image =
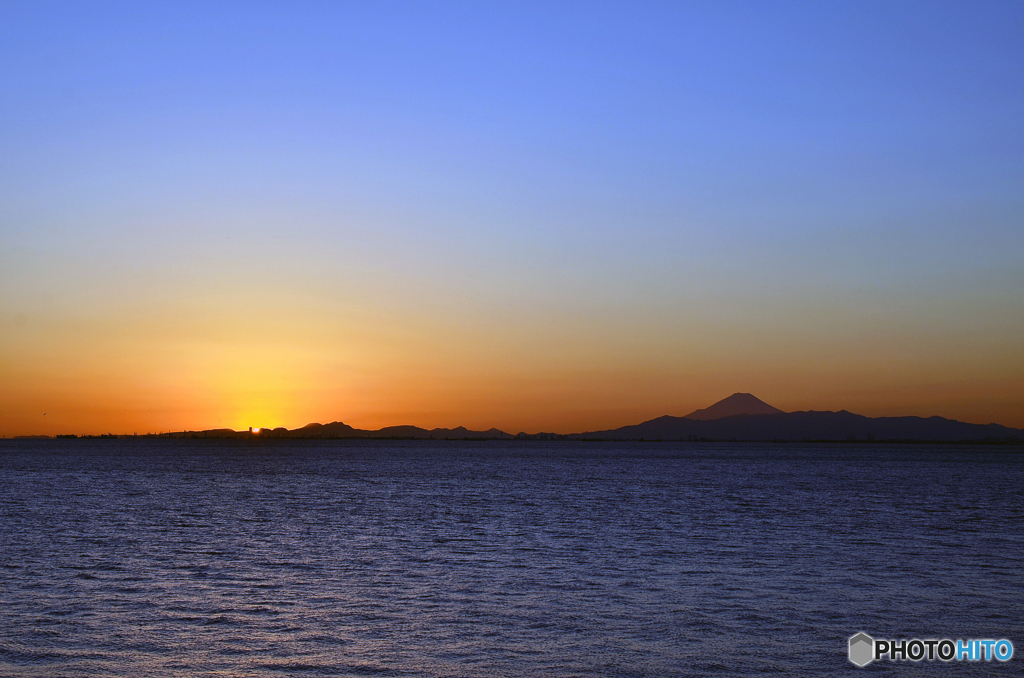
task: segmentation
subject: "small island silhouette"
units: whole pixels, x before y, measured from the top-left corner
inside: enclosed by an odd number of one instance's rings
[[[952,442],[1021,444],[1024,440],[1024,430],[994,424],[974,424],[935,416],[869,417],[845,411],[808,411],[786,412],[772,406],[749,393],[736,393],[709,406],[680,417],[667,415],[637,424],[613,429],[567,434],[541,432],[512,434],[498,429],[471,430],[464,427],[427,429],[409,425],[390,426],[375,430],[358,429],[339,421],[324,424],[312,423],[297,429],[278,428],[237,431],[228,428],[148,434],[141,436],[81,436],[111,438],[117,437],[287,439],[398,439],[451,440],[611,440],[725,442]],[[76,438],[76,435],[58,435],[57,438]],[[49,436],[22,436],[41,438]]]

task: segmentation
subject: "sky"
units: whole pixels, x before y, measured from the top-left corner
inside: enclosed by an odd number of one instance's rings
[[[784,410],[845,410],[872,416],[931,415],[1024,428],[1024,3],[1016,2],[146,2],[6,2],[0,10],[0,435],[120,433],[287,426],[338,420],[363,429],[398,424],[563,433],[610,428],[707,406],[734,392],[749,392]]]

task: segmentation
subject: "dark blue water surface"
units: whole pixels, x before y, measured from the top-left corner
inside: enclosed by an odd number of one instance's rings
[[[821,675],[859,671],[911,675],[1019,675],[1024,656],[1024,454],[997,448],[619,443],[123,440],[11,441],[0,442],[0,674],[12,676],[194,675],[577,676]],[[880,638],[1009,638],[1017,653],[1008,663],[877,662],[859,670],[846,659],[847,638],[859,630]]]

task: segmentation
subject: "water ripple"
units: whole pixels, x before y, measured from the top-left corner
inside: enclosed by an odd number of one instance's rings
[[[570,676],[825,675],[846,669],[845,638],[859,630],[894,636],[1007,637],[1024,644],[1024,465],[1020,455],[972,449],[634,444],[405,443],[284,441],[271,445],[208,441],[3,441],[0,450],[0,674],[15,676],[223,675],[442,676]],[[988,674],[996,665],[964,664],[957,675]],[[899,665],[911,676],[936,668],[926,663]]]

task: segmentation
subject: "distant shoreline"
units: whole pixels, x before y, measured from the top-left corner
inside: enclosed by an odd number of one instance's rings
[[[520,444],[543,443],[570,443],[585,444],[624,443],[653,445],[682,444],[695,446],[708,444],[721,445],[836,445],[853,447],[898,445],[903,446],[937,445],[946,446],[1024,447],[1024,438],[943,440],[923,439],[806,439],[740,440],[718,439],[658,439],[596,438],[561,435],[554,437],[520,437],[490,438],[483,437],[443,438],[368,436],[326,437],[286,437],[250,436],[244,431],[237,436],[206,437],[199,435],[162,434],[130,435],[98,435],[16,436],[0,438],[0,444],[8,442],[44,442],[67,441],[81,442],[108,441],[128,442],[157,441],[181,441],[235,442],[268,445],[291,442],[418,442],[427,443],[462,442]]]
[[[637,424],[611,429],[565,434],[546,432],[513,434],[496,428],[474,430],[464,427],[427,429],[410,425],[387,426],[376,430],[359,429],[337,420],[326,424],[311,423],[297,429],[252,427],[242,431],[226,428],[122,434],[19,436],[15,439],[122,439],[126,438],[233,439],[272,440],[276,439],[337,440],[377,439],[382,440],[496,440],[661,441],[701,443],[713,442],[802,443],[885,443],[1024,444],[1024,430],[993,424],[974,424],[935,416],[869,417],[845,411],[807,411],[785,412],[768,404],[749,393],[736,393],[710,406],[681,417],[666,415]]]

